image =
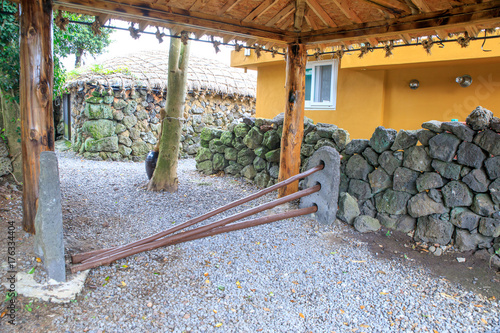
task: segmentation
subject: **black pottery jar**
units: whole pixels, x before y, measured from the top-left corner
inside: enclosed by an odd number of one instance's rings
[[[156,167],[158,157],[159,153],[155,151],[150,151],[146,157],[145,162],[145,167],[148,178],[149,179],[151,179],[154,171]]]

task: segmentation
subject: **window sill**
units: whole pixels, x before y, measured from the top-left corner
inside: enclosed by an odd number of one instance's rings
[[[318,106],[308,106],[303,108],[305,109],[303,110],[312,111],[321,111],[328,110],[335,111],[336,109],[336,107],[332,107]]]

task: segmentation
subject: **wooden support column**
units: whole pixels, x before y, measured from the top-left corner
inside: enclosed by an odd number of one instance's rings
[[[23,229],[30,233],[35,234],[34,222],[38,204],[39,160],[41,151],[54,150],[53,97],[53,81],[52,28],[53,17],[51,0],[20,0],[20,7],[20,97],[21,133],[23,168]]]
[[[299,173],[300,169],[300,153],[303,136],[304,126],[305,83],[305,75],[307,56],[305,44],[290,44],[287,49],[286,76],[286,80],[285,87],[287,99],[286,103],[281,145],[279,180],[282,181]],[[279,198],[284,196],[297,192],[298,188],[298,181],[279,190]]]

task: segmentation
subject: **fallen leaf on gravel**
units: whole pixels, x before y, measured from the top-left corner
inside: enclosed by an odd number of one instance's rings
[[[342,281],[338,281],[337,284],[342,284]]]
[[[260,242],[256,242],[255,244],[260,245]]]
[[[270,309],[268,308],[263,308],[264,311],[270,311]]]
[[[345,311],[341,309],[340,310],[340,311],[343,315],[345,312]]]
[[[214,327],[220,327],[224,324],[220,323],[218,323],[214,325],[216,326]]]
[[[225,287],[223,286],[218,286],[218,288],[219,290],[224,291],[225,289]]]
[[[6,310],[4,311],[0,314],[0,318],[2,318],[6,315],[7,311]]]
[[[150,303],[147,303],[147,307],[152,307],[153,306],[152,302],[148,302]]]
[[[210,284],[210,280],[207,279],[205,282],[206,284]]]
[[[204,273],[205,278],[206,277],[210,274],[206,272],[207,273]]]
[[[476,307],[483,307],[483,305],[477,304],[473,305]]]
[[[188,313],[187,313],[182,317],[185,319],[189,319],[190,318],[190,314]]]
[[[481,318],[481,321],[486,325],[489,323],[483,318]]]
[[[229,261],[228,264],[229,265],[233,262],[231,261]]]
[[[439,333],[437,330],[433,329],[433,333]]]
[[[247,271],[250,275],[251,273],[251,271],[247,269]]]
[[[218,311],[214,309],[213,311],[216,315],[217,312]]]
[[[386,274],[386,272],[380,270],[375,273],[379,274]]]
[[[299,313],[299,316],[304,319],[305,317],[305,315],[301,313]]]
[[[380,292],[381,295],[386,295],[390,293],[387,292]]]
[[[126,284],[124,281],[123,281],[121,281],[122,286],[124,286],[125,288]]]
[[[295,289],[290,290],[293,292],[291,293],[295,293],[296,292]]]
[[[292,283],[298,285],[298,281],[292,281]]]
[[[106,276],[105,281],[107,281],[111,278],[109,276]]]
[[[367,261],[363,260],[354,260],[351,262],[356,263],[364,263]]]
[[[28,272],[28,274],[33,274],[34,273],[36,268],[35,267],[31,268]]]
[[[360,327],[366,328],[370,328],[370,326],[365,324],[361,324]]]
[[[36,262],[40,263],[42,261],[40,257],[39,259],[37,256],[36,261]]]
[[[123,265],[120,267],[124,268],[128,268],[130,266],[126,265]]]
[[[494,296],[492,296],[487,299],[491,301],[492,301],[496,299],[496,297]]]
[[[236,310],[232,308],[231,309],[232,312],[236,312]]]
[[[360,309],[364,309],[366,307],[362,305],[361,304]]]

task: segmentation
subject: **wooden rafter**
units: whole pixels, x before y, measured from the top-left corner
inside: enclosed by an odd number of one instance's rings
[[[199,11],[203,9],[210,0],[196,0],[193,4],[189,9],[189,11]]]
[[[473,25],[468,25],[470,26],[466,26],[465,28],[470,37],[477,37],[479,35],[480,31],[477,26]]]
[[[267,0],[266,0],[248,14],[243,20],[244,21],[251,21],[256,19],[262,15],[270,9],[276,4],[279,3],[279,0],[273,0],[275,1]]]
[[[337,27],[337,25],[323,8],[318,4],[316,0],[306,0],[306,2],[311,9],[322,21],[327,27]]]
[[[338,0],[332,0],[332,1],[341,11],[346,17],[354,23],[361,23],[363,22],[352,8],[349,7],[345,2],[346,1]]]
[[[324,29],[319,31],[307,32],[301,34],[302,41],[306,43],[333,42],[344,40],[375,37],[379,38],[399,34],[417,33],[424,31],[431,33],[437,29],[445,28],[460,28],[464,27],[472,22],[476,24],[491,24],[500,22],[500,3],[492,1],[474,5],[458,7],[444,11],[425,13],[379,22],[374,22],[351,25],[350,27]]]
[[[270,20],[265,24],[266,26],[271,27],[276,24],[283,20],[286,16],[290,15],[295,9],[295,5],[294,3],[290,3],[287,5],[281,10]]]
[[[102,14],[97,16],[99,20],[101,26],[104,26],[107,22],[108,21],[112,18],[111,17],[110,15]]]
[[[217,15],[222,15],[229,11],[241,1],[242,0],[228,0],[224,6],[217,12]]]
[[[202,13],[190,13],[186,11],[171,7],[169,11],[146,8],[134,5],[113,2],[106,0],[86,0],[86,6],[66,0],[54,0],[54,4],[58,6],[58,8],[69,11],[88,10],[89,6],[95,11],[112,15],[116,15],[124,19],[137,22],[143,20],[146,16],[150,22],[157,24],[166,23],[166,24],[173,23],[183,27],[183,30],[198,29],[202,27],[211,33],[217,34],[223,31],[230,32],[237,36],[254,36],[268,40],[281,41],[287,40],[287,32],[267,26],[260,25],[250,22],[242,22],[235,19],[225,18],[223,19],[219,16],[213,16]]]
[[[305,0],[296,0],[295,6],[296,10],[295,9],[294,25],[294,29],[297,31],[301,31],[305,12],[306,2]]]
[[[406,0],[412,3],[418,8],[420,12],[427,13],[425,12],[430,12],[432,11],[428,4],[423,0]]]

